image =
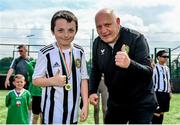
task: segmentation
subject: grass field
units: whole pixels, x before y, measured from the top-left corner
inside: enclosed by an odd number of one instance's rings
[[[180,94],[173,94],[172,98],[171,103],[170,111],[166,113],[165,114],[164,122],[162,123],[167,124],[180,124]],[[5,124],[7,112],[7,108],[5,106],[5,97],[7,93],[8,92],[4,90],[0,90],[0,124]],[[85,120],[87,121],[79,124],[94,124],[93,113],[93,107],[91,104],[89,110],[89,115],[87,120]],[[100,113],[100,120],[101,118],[100,122],[102,125],[102,113]]]

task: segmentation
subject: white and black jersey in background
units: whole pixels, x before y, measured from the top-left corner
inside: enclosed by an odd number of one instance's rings
[[[160,65],[159,63],[154,67],[153,74],[153,80],[155,91],[160,92],[170,93],[171,91],[170,79],[170,75],[169,68],[165,65]]]

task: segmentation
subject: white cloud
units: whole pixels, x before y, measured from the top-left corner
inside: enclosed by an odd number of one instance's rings
[[[141,32],[147,32],[148,30],[149,29],[145,26],[142,18],[136,16],[130,15],[127,14],[127,15],[122,16],[121,20],[122,19],[121,21],[122,25],[133,29],[137,30]]]
[[[78,17],[79,23],[79,30],[76,37],[76,42],[77,42],[83,45],[88,42],[89,42],[92,34],[92,29],[95,29],[94,21],[94,17],[97,11],[105,7],[109,8],[113,8],[117,14],[121,19],[122,25],[132,28],[144,33],[147,37],[150,42],[149,42],[152,52],[155,46],[156,47],[160,46],[165,47],[171,47],[173,48],[179,44],[176,42],[161,42],[167,40],[172,41],[176,41],[180,40],[180,35],[178,34],[180,31],[179,23],[180,21],[180,16],[178,16],[180,11],[180,7],[179,0],[123,0],[112,0],[114,1],[106,0],[90,0],[51,0],[40,0],[36,2],[29,0],[23,3],[18,2],[18,0],[13,0],[16,5],[11,3],[11,0],[4,0],[7,4],[11,4],[8,8],[1,11],[0,7],[0,43],[4,43],[4,40],[16,43],[21,42],[26,42],[31,41],[32,44],[48,44],[52,42],[53,38],[51,34],[50,27],[50,21],[54,13],[58,10],[62,9],[66,9],[71,11]],[[30,38],[25,37],[30,34],[36,35]],[[158,32],[169,32],[169,34],[161,33],[155,33]],[[95,37],[96,35],[96,29],[95,31]]]
[[[179,15],[180,9],[180,5],[179,5],[175,7],[174,7],[172,11],[170,12],[165,13],[160,16],[160,19],[163,24],[162,28],[165,30],[169,30],[171,32],[180,32],[180,27],[178,26],[180,21],[180,15],[179,17],[180,13]]]
[[[141,8],[146,7],[150,7],[164,5],[174,6],[175,5],[180,2],[178,1],[180,0],[170,0],[172,1],[166,0],[123,0],[120,2],[122,2],[124,6],[135,7],[140,7]]]

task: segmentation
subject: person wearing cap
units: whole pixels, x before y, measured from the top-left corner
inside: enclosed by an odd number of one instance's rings
[[[5,82],[5,88],[9,88],[7,87],[10,86],[10,80],[9,80],[12,74],[15,72],[15,76],[17,74],[21,74],[25,77],[26,83],[27,84],[23,87],[28,90],[29,89],[28,74],[27,63],[31,60],[33,59],[31,58],[27,55],[27,50],[26,46],[22,44],[23,45],[19,45],[18,48],[17,48],[20,55],[19,57],[15,58],[12,62],[10,66],[10,69],[8,71]]]
[[[166,64],[169,57],[167,52],[164,50],[160,50],[159,52],[158,50],[157,56],[158,62],[155,66],[153,72],[153,80],[155,92],[157,99],[158,103],[158,107],[154,114],[152,121],[152,124],[162,124],[163,122],[164,112],[168,112],[169,110],[170,104],[170,100],[172,92],[171,91],[170,76],[170,72],[168,66]]]

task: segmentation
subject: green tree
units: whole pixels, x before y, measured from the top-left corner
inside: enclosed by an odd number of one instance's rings
[[[89,59],[88,63],[87,61],[87,67],[88,73],[90,76],[91,71],[92,61],[92,59]]]
[[[7,74],[7,73],[9,69],[9,67],[13,59],[12,57],[5,57],[1,59],[0,62],[0,74]]]

